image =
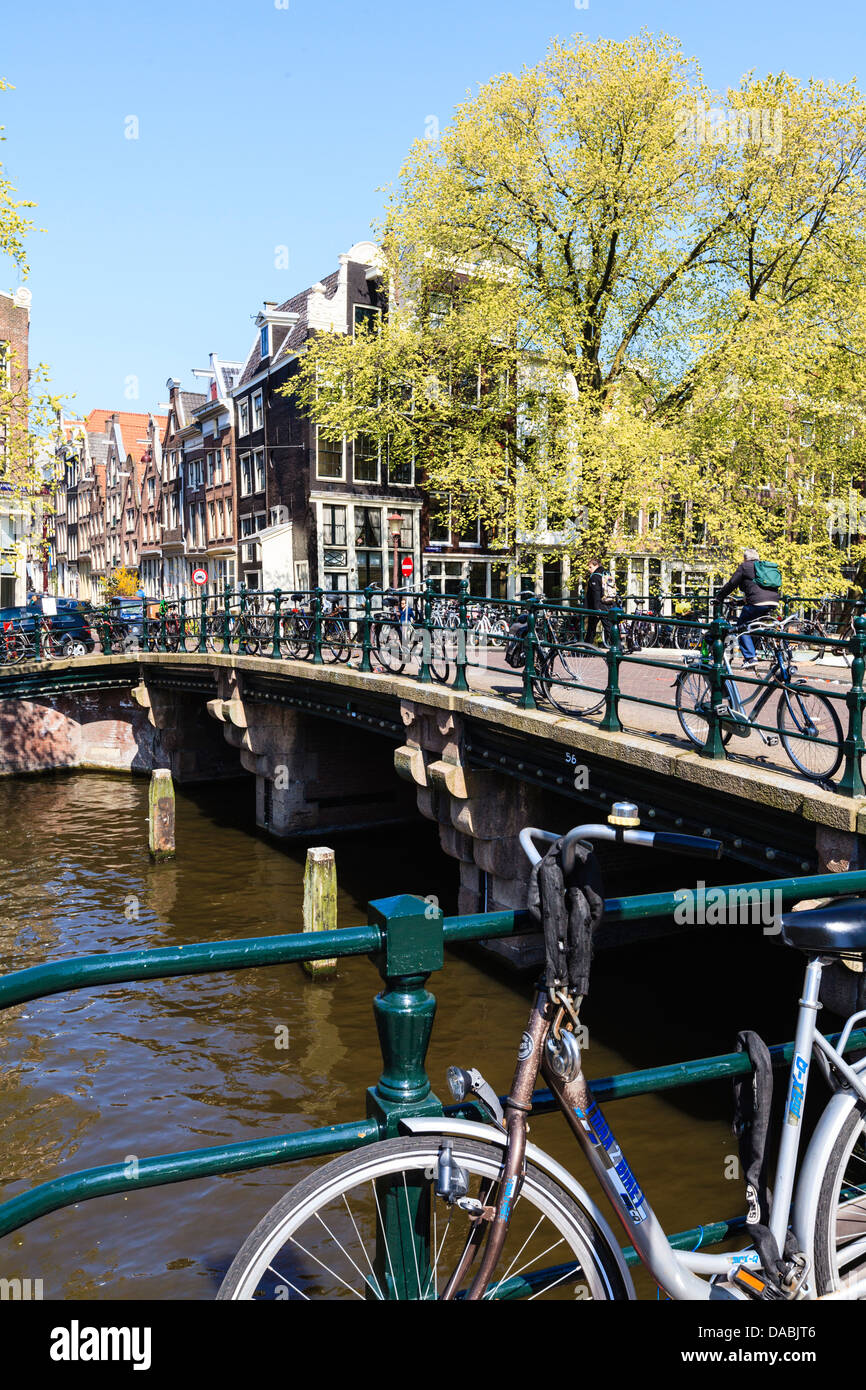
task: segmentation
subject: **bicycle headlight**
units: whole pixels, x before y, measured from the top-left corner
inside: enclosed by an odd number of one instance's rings
[[[461,1103],[471,1089],[471,1079],[468,1072],[459,1066],[452,1066],[447,1069],[446,1077],[454,1102]]]

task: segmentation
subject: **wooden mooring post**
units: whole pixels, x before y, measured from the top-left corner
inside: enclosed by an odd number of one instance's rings
[[[334,849],[326,847],[312,847],[307,849],[304,880],[303,917],[303,932],[335,930],[337,925],[336,869]],[[304,969],[315,978],[333,974],[337,967],[336,958],[304,962]]]
[[[150,855],[157,862],[175,857],[175,794],[171,774],[168,769],[155,769],[152,774],[149,789],[149,817],[148,822]]]

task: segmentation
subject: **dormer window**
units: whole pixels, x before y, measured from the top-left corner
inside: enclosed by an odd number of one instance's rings
[[[267,358],[270,354],[270,324],[266,324],[261,327],[260,342],[260,354],[261,358]]]

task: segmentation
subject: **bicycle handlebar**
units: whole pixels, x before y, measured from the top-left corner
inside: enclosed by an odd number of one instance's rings
[[[723,842],[714,839],[662,831],[647,831],[602,824],[587,824],[572,828],[563,836],[533,827],[526,827],[520,832],[519,839],[521,846],[533,865],[541,862],[542,856],[532,842],[533,838],[552,844],[561,838],[563,842],[563,866],[568,873],[575,863],[573,847],[579,839],[590,840],[617,841],[649,848],[656,848],[693,857],[722,858]]]

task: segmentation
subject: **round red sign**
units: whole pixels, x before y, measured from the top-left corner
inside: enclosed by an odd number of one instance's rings
[[[412,575],[414,567],[413,560],[410,556],[406,556],[401,563],[401,571],[404,577],[408,577]]]
[[[203,569],[199,568],[192,572],[192,579],[193,583],[200,586],[206,584],[208,579],[207,571]]]

